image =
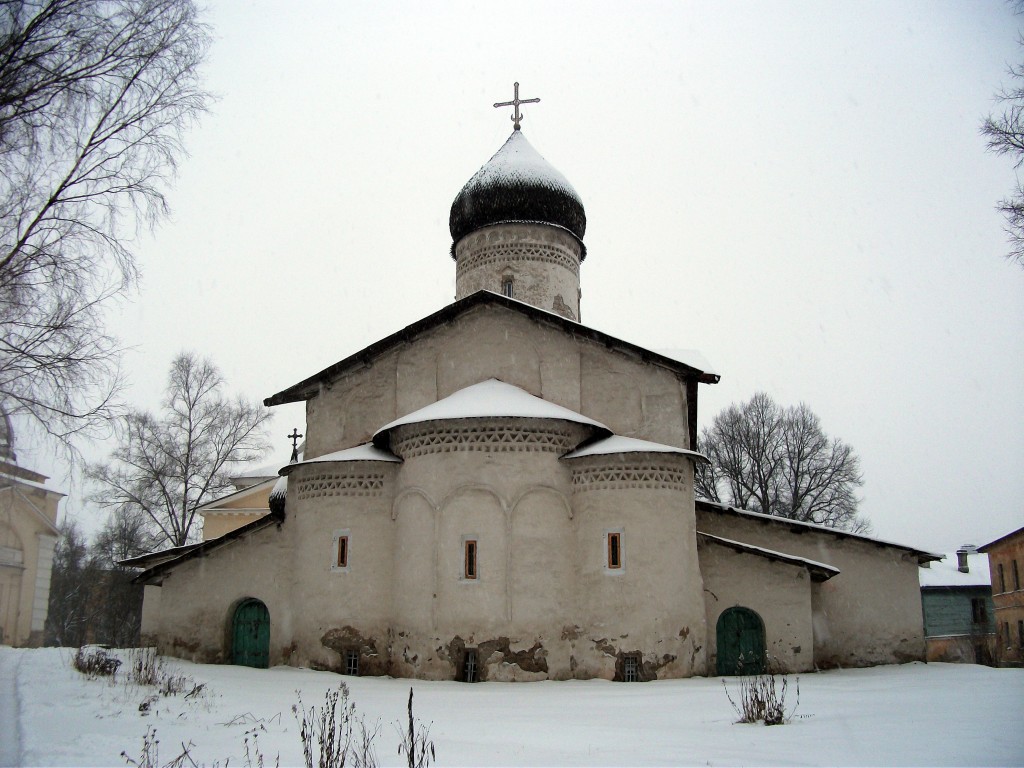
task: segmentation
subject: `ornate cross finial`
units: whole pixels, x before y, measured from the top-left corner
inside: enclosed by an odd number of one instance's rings
[[[514,113],[511,118],[514,123],[514,130],[520,130],[520,124],[523,117],[520,113],[519,108],[520,104],[535,103],[540,103],[540,98],[523,99],[519,99],[519,82],[514,82],[514,97],[512,101],[493,104],[495,108],[510,106],[514,106]]]
[[[293,448],[290,460],[290,462],[298,462],[298,450],[297,452],[298,439],[303,437],[304,435],[297,432],[297,428],[293,428],[292,434],[286,436],[293,441]]]

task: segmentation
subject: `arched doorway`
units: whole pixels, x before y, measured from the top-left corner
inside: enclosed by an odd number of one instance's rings
[[[766,660],[766,649],[764,625],[759,615],[751,609],[740,607],[732,607],[723,612],[718,619],[716,627],[717,645],[717,674],[724,676],[758,674],[765,672]]]
[[[268,609],[262,601],[253,598],[249,598],[239,603],[235,610],[232,621],[232,649],[231,658],[233,664],[258,668],[267,668],[269,661],[270,624]]]

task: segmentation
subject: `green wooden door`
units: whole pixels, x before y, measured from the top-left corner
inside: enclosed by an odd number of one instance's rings
[[[264,603],[255,599],[247,599],[238,605],[234,613],[232,631],[232,664],[267,669],[269,660],[270,624],[268,611]]]
[[[765,672],[766,651],[764,625],[758,614],[748,608],[734,607],[728,609],[720,615],[716,626],[717,642],[717,674],[722,675],[738,675],[759,674]]]

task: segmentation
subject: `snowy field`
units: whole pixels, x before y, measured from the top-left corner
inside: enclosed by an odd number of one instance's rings
[[[375,678],[342,678],[335,674],[282,667],[266,670],[166,661],[168,670],[206,684],[202,696],[160,698],[144,716],[138,708],[153,689],[88,679],[71,669],[69,649],[16,650],[0,646],[0,765],[125,765],[121,750],[138,759],[144,733],[155,725],[163,764],[181,752],[181,742],[192,742],[191,756],[198,764],[245,765],[243,740],[246,730],[259,729],[259,748],[271,765],[279,753],[281,766],[303,764],[302,749],[291,708],[299,689],[306,705],[322,703],[323,693],[345,680],[359,712],[382,725],[376,754],[383,765],[401,765],[394,722],[403,718],[410,684],[415,688],[415,715],[430,725],[440,765],[1024,765],[1024,670],[993,669],[971,665],[919,664],[801,675],[799,708],[790,724],[779,727],[737,724],[720,679],[696,679],[627,685],[602,681],[471,685]]]

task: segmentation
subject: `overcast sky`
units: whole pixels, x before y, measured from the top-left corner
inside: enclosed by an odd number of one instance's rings
[[[523,129],[533,146],[574,184],[586,206],[588,256],[581,273],[583,322],[644,347],[700,349],[722,376],[721,384],[700,387],[700,422],[764,389],[783,404],[809,403],[829,433],[851,443],[863,462],[862,508],[880,537],[934,550],[986,542],[1024,523],[1024,270],[1002,259],[1007,246],[996,204],[1016,183],[1011,160],[988,155],[978,128],[1011,64],[1024,58],[1017,40],[1022,21],[1005,2],[680,2],[478,3],[304,2],[297,4],[211,0],[206,16],[215,34],[205,76],[220,100],[187,139],[190,151],[171,199],[174,216],[139,245],[142,289],[110,314],[113,329],[132,349],[125,359],[132,403],[156,406],[169,361],[186,348],[214,358],[234,390],[260,400],[454,300],[454,274],[447,223],[450,204],[466,180],[501,146],[511,130],[509,114],[490,105],[511,98],[513,81],[542,103],[524,107]],[[288,459],[287,431],[305,428],[302,406],[287,406],[274,419],[275,459]],[[50,457],[22,447],[18,457],[66,478]],[[92,520],[75,484],[67,512]]]

